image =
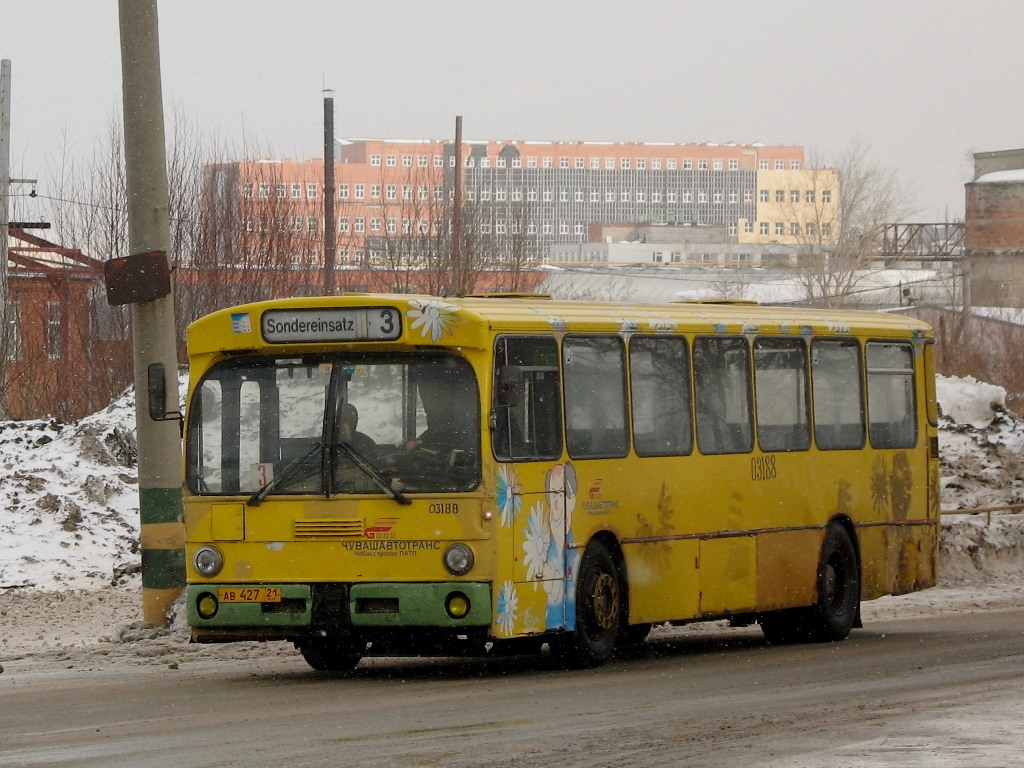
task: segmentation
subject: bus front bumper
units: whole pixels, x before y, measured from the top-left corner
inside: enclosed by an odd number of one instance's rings
[[[469,582],[444,582],[438,583],[276,584],[189,584],[186,593],[187,616],[195,640],[244,639],[299,636],[322,631],[415,627],[459,628],[489,626],[491,621],[491,592],[489,583]]]

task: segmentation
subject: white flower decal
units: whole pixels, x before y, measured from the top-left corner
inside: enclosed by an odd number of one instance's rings
[[[506,581],[501,586],[497,602],[497,609],[498,613],[497,620],[502,632],[506,635],[512,635],[513,633],[518,610],[518,597],[514,586],[511,581]]]
[[[500,509],[502,527],[510,527],[518,517],[521,510],[521,488],[514,465],[501,465],[497,481],[497,502]]]
[[[527,568],[527,579],[533,580],[541,578],[551,542],[551,534],[543,505],[538,502],[531,510],[527,527],[525,531],[525,539],[523,546],[525,557],[524,562]]]
[[[446,334],[451,334],[457,319],[456,315],[458,308],[438,301],[428,300],[424,301],[413,300],[409,302],[413,308],[408,311],[408,316],[413,319],[411,325],[412,329],[421,329],[421,335],[425,338],[429,336],[432,342],[436,342]]]

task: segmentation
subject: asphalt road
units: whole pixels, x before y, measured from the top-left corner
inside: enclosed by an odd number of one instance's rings
[[[960,766],[1002,768],[1024,764],[1024,609],[873,623],[840,644],[769,647],[757,629],[657,632],[639,654],[587,671],[562,671],[545,658],[368,660],[350,676],[313,673],[297,655],[217,662],[196,653],[178,667],[122,665],[96,671],[8,669],[0,680],[0,766],[427,766],[500,768],[514,766],[787,766]]]

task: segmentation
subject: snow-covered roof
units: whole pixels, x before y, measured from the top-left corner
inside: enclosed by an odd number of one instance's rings
[[[1017,183],[1024,182],[1024,169],[1014,169],[1010,170],[994,171],[983,175],[974,181],[974,183]]]

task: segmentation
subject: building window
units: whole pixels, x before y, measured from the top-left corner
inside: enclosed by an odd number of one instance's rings
[[[800,203],[800,199],[801,195],[799,190],[791,190],[790,195],[790,202],[796,204]]]
[[[527,168],[537,168],[537,157],[527,157]]]
[[[542,195],[543,201],[547,202],[551,202],[553,199],[553,192],[549,189],[544,189]]]
[[[490,189],[485,188],[480,190],[480,200],[485,202],[490,200]]]
[[[753,192],[749,189],[744,189],[744,203],[752,203],[753,199]]]
[[[402,160],[402,167],[412,167],[412,155],[403,155]]]
[[[507,197],[507,190],[504,188],[499,188],[495,190],[495,200],[500,202],[504,202]]]
[[[307,219],[307,231],[312,232],[317,232],[319,229],[319,221],[318,217],[314,216],[308,216]]]
[[[480,159],[480,168],[490,168],[490,160],[487,156]]]
[[[759,170],[769,170],[769,162],[766,160],[759,160],[758,166]]]
[[[424,185],[418,185],[417,188],[417,200],[424,201],[429,199],[428,188]]]
[[[444,164],[443,155],[433,155],[433,164],[435,168],[443,168]]]
[[[537,201],[538,195],[536,188],[529,188],[527,191],[527,200],[533,202]]]
[[[780,222],[776,222],[774,227],[775,231],[775,235],[779,236],[784,235],[784,223]]]
[[[614,191],[610,190],[605,192],[605,203],[614,203]]]
[[[781,160],[776,160],[774,164],[775,170],[784,170],[785,168],[785,161]]]
[[[638,170],[646,170],[646,158],[638,158],[637,161],[636,166]]]
[[[46,337],[47,356],[49,360],[57,360],[61,359],[61,307],[60,302],[54,301],[46,302],[48,311]]]
[[[393,155],[388,155],[386,158],[386,165],[389,167],[395,167],[397,163],[397,158]]]
[[[292,183],[291,188],[291,196],[294,200],[302,197],[302,183]]]
[[[392,218],[388,218],[386,222],[386,231],[390,234],[395,234],[397,231],[397,226],[396,219]]]
[[[412,200],[412,185],[403,185],[402,200]]]
[[[370,166],[381,166],[381,157],[378,153],[370,156]]]
[[[517,169],[522,167],[522,159],[518,156],[512,157],[512,168]]]
[[[397,189],[395,184],[390,184],[386,186],[386,192],[385,190],[387,200],[395,200],[397,196]]]
[[[688,204],[692,202],[692,190],[684,190],[681,196],[683,204]],[[669,202],[675,202],[675,193],[670,193],[670,197]],[[706,197],[704,192],[700,192],[702,197],[701,202],[706,202]]]
[[[600,169],[600,158],[596,157],[592,157],[590,160],[590,169]]]
[[[615,169],[615,162],[614,158],[605,158],[605,169]]]
[[[775,190],[775,203],[785,203],[785,190]]]
[[[428,155],[419,155],[417,158],[417,166],[420,168],[424,168],[428,167]]]
[[[575,202],[583,202],[584,198],[584,191],[581,189],[576,189],[574,194],[574,198]]]
[[[381,219],[376,217],[372,218],[371,217],[370,228],[372,232],[379,232],[381,229]]]
[[[792,160],[790,163],[790,169],[793,170],[800,170],[800,161],[796,160]]]
[[[495,168],[506,168],[506,159],[502,156],[497,156],[495,163]]]
[[[542,164],[543,168],[553,168],[553,159],[549,157],[545,157]]]
[[[569,158],[563,157],[559,159],[559,167],[563,169],[567,169],[570,167],[570,163]]]
[[[814,223],[807,223],[805,226],[805,232],[807,236],[811,237],[815,236],[816,232],[816,228]]]
[[[629,190],[623,190],[620,195],[620,201],[625,203],[630,202],[631,198]]]
[[[770,191],[766,189],[761,189],[763,190],[759,190],[759,202],[765,203],[769,202],[770,195]]]
[[[319,192],[319,185],[316,183],[307,183],[307,198],[314,199],[318,198]]]
[[[807,203],[815,203],[815,190],[812,189],[805,192],[805,199]]]
[[[252,198],[254,189],[253,184],[254,183],[248,182],[243,185],[242,194],[243,198]]]
[[[674,157],[667,160],[667,170],[677,170],[677,161]]]
[[[702,203],[702,204],[707,202],[707,192],[701,189],[698,193],[698,203]],[[687,201],[684,200],[684,202],[689,202]]]
[[[738,204],[738,192],[735,190],[729,190],[729,204]]]
[[[661,158],[653,158],[651,162],[651,166],[653,170],[661,170]]]
[[[738,170],[738,159],[730,159],[729,162],[729,166],[728,166],[730,171],[734,171]]]
[[[569,234],[569,226],[567,222],[559,222],[559,235],[565,235]]]
[[[511,193],[511,201],[522,201],[523,197],[522,193],[522,189],[518,187],[513,187]]]
[[[822,237],[826,238],[830,238],[832,235],[832,227],[831,223],[823,223],[821,226]]]
[[[748,234],[753,234],[753,226],[754,222],[749,219],[744,221],[744,232]]]
[[[832,199],[831,190],[822,190],[822,203],[831,203]]]
[[[375,199],[379,199],[381,195],[381,186],[376,184],[371,186],[371,198]]]
[[[761,222],[759,225],[759,233],[765,236],[769,235],[769,222]]]
[[[292,216],[292,224],[291,228],[293,232],[298,232],[302,231],[303,220],[301,216]]]
[[[338,224],[338,228],[339,232],[349,232],[349,218],[340,218]]]
[[[646,199],[644,191],[636,191],[636,203],[644,203]]]
[[[621,158],[621,169],[630,169],[631,165],[629,158]]]
[[[365,219],[362,217],[356,217],[354,225],[354,231],[360,233],[365,232]]]
[[[365,195],[365,184],[355,184],[355,199],[364,199]]]
[[[800,224],[796,222],[792,222],[790,226],[790,234],[793,236],[800,236],[801,232]]]
[[[659,191],[652,191],[652,203],[661,203],[662,199],[662,193]]]
[[[575,168],[579,169],[583,169],[585,166],[584,162],[584,158],[580,157],[576,157],[574,162]]]
[[[350,188],[348,184],[342,184],[338,186],[338,195],[339,199],[349,199],[349,190]]]
[[[595,203],[600,203],[600,193],[596,190],[591,190],[589,197],[590,202]]]
[[[267,183],[259,183],[259,196],[262,198],[268,198],[270,194],[270,185]]]
[[[675,204],[677,201],[677,193],[674,191],[669,191],[666,195],[666,202],[670,204]],[[689,191],[685,194],[689,195]]]

